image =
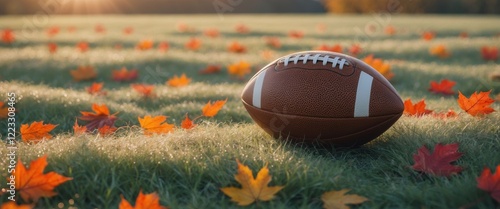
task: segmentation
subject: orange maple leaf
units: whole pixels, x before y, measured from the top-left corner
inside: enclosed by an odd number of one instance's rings
[[[464,111],[473,116],[480,116],[488,114],[494,112],[494,109],[489,106],[495,101],[493,99],[489,97],[491,90],[487,92],[480,92],[479,94],[475,92],[468,98],[466,97],[459,91],[458,101],[459,105]]]
[[[485,167],[482,172],[480,176],[477,179],[477,183],[478,181],[477,187],[489,193],[493,199],[500,203],[500,166],[499,164],[496,168],[496,173],[492,174],[491,170],[489,168]]]
[[[291,38],[296,39],[300,39],[304,37],[304,33],[303,31],[293,30],[291,31],[289,31],[288,36]]]
[[[200,40],[196,38],[191,38],[187,43],[186,41],[185,48],[191,50],[196,51],[200,48],[202,44],[201,40]]]
[[[430,87],[428,90],[431,92],[439,94],[451,95],[455,93],[454,92],[452,89],[456,83],[457,82],[446,79],[442,79],[439,84],[435,81],[431,81],[430,83]]]
[[[359,44],[354,44],[350,47],[349,51],[350,55],[354,56],[356,57],[360,52],[361,54],[362,49]]]
[[[91,80],[96,78],[97,76],[97,74],[92,66],[79,66],[77,69],[73,70],[70,71],[70,73],[73,78],[73,80],[77,82],[82,81]]]
[[[129,70],[128,71],[126,67],[123,67],[119,70],[113,70],[112,73],[112,78],[114,81],[121,82],[127,82],[135,80],[138,78],[138,71],[135,69]]]
[[[33,205],[24,204],[22,205],[17,205],[17,203],[12,201],[8,201],[10,202],[4,203],[0,206],[0,209],[31,209],[35,206]]]
[[[150,97],[154,96],[154,90],[155,86],[154,85],[138,84],[131,84],[131,86],[134,90],[140,94],[145,97]]]
[[[446,46],[443,45],[441,44],[430,48],[429,52],[430,54],[431,55],[436,56],[442,59],[444,59],[450,57],[450,53],[446,47]]]
[[[160,42],[158,46],[158,49],[159,51],[164,53],[168,51],[169,47],[169,43],[167,42]]]
[[[392,73],[390,64],[379,58],[376,58],[376,60],[372,54],[371,54],[369,55],[363,59],[363,61],[372,67],[385,77],[387,80],[391,80],[394,76],[394,73]]]
[[[189,118],[187,113],[186,112],[185,118],[181,123],[181,127],[184,129],[191,129],[195,127],[195,125],[191,119]]]
[[[433,39],[435,39],[433,38],[437,35],[435,33],[430,31],[427,31],[422,33],[422,37],[425,41],[429,41]]]
[[[75,136],[76,135],[83,134],[87,131],[87,127],[85,126],[79,126],[77,119],[76,118],[73,128]]]
[[[0,100],[0,119],[3,119],[8,117],[8,112],[9,114],[8,107],[2,107],[4,106],[4,102],[1,102]]]
[[[447,177],[453,174],[456,174],[462,171],[463,168],[450,164],[454,161],[458,160],[463,154],[463,153],[458,152],[458,146],[460,146],[457,143],[445,145],[437,144],[434,149],[432,155],[425,145],[418,149],[416,154],[412,155],[415,163],[412,167],[414,170],[423,172],[427,174],[431,174],[439,176],[445,176]]]
[[[229,44],[227,49],[229,52],[240,53],[245,53],[247,49],[246,48],[246,47],[239,43],[240,42],[234,41],[233,42]]]
[[[79,51],[81,52],[85,52],[89,50],[89,44],[86,42],[78,42],[76,46]]]
[[[497,60],[499,56],[498,55],[498,48],[494,47],[483,46],[481,49],[481,55],[484,60],[489,61],[495,61]]]
[[[136,200],[134,208],[121,194],[121,201],[119,205],[119,209],[167,209],[167,207],[161,206],[159,201],[160,199],[157,193],[143,194],[142,190],[141,190]]]
[[[49,52],[53,54],[53,53],[57,52],[57,48],[58,48],[57,44],[50,42],[52,43],[48,43],[48,48]]]
[[[392,35],[396,34],[396,30],[394,26],[390,25],[389,25],[385,27],[384,32],[384,33],[388,35]]]
[[[330,46],[326,45],[327,44],[323,44],[319,46],[315,49],[318,50],[334,52],[342,53],[343,51],[343,47],[339,44],[334,45]]]
[[[264,37],[265,41],[267,46],[277,49],[281,48],[281,43],[278,37]]]
[[[98,82],[93,82],[92,85],[86,88],[87,92],[92,95],[97,95],[104,94],[106,93],[102,91],[102,88],[104,84],[103,82],[97,83]]]
[[[202,68],[198,73],[204,75],[211,74],[215,74],[220,73],[221,69],[221,67],[217,65],[210,65],[206,66],[203,70]]]
[[[118,118],[114,115],[118,114],[116,113],[112,115],[111,116],[108,107],[104,104],[100,105],[96,104],[93,104],[92,107],[93,112],[89,112],[81,111],[82,116],[78,119],[89,122],[85,125],[86,127],[88,132],[91,132],[95,130],[105,126],[114,127],[114,123]]]
[[[102,25],[101,24],[97,24],[94,29],[96,33],[104,33],[106,32],[106,28]]]
[[[31,200],[37,202],[39,198],[44,197],[51,197],[57,195],[57,193],[53,191],[56,187],[65,182],[73,178],[63,176],[54,172],[43,174],[44,169],[48,165],[47,160],[47,156],[43,156],[35,160],[31,161],[29,169],[26,168],[20,159],[16,165],[14,173],[15,179],[15,188],[19,192],[22,199],[27,202]]]
[[[436,113],[432,113],[433,118],[434,117],[443,119],[454,118],[458,117],[458,115],[455,111],[450,109],[446,112]]]
[[[105,125],[99,128],[98,129],[99,134],[103,136],[107,136],[113,134],[117,129],[116,127],[107,125]]]
[[[164,121],[168,118],[165,116],[158,116],[152,117],[148,115],[143,118],[138,117],[139,122],[141,126],[144,130],[144,135],[163,134],[168,133],[173,131],[174,127],[174,125],[173,124],[169,124]]]
[[[220,33],[218,29],[213,28],[209,28],[204,31],[204,35],[211,38],[215,38],[219,37]]]
[[[202,115],[208,117],[213,117],[217,114],[227,101],[227,99],[225,100],[218,100],[213,103],[212,103],[209,101],[202,109]]]
[[[2,32],[1,37],[2,35],[2,41],[7,44],[10,44],[14,42],[15,41],[15,37],[13,31],[14,30],[8,29],[4,29]]]
[[[45,139],[51,139],[52,137],[53,136],[48,133],[53,130],[57,125],[51,124],[45,124],[44,126],[43,121],[36,122],[36,121],[30,125],[26,124],[22,124],[20,130],[22,137],[21,137],[24,142],[36,142]]]
[[[142,51],[151,49],[154,45],[153,41],[150,39],[146,39],[139,41],[139,42],[136,46],[137,49],[142,50]]]
[[[414,116],[419,117],[428,114],[432,113],[432,110],[425,109],[426,106],[425,101],[424,99],[415,104],[414,105],[410,99],[408,99],[404,101],[404,114],[411,116]]]
[[[191,78],[188,78],[184,73],[179,77],[176,75],[172,78],[167,81],[167,85],[174,87],[180,87],[188,85],[191,81]]]
[[[269,187],[268,185],[270,182],[272,177],[269,173],[269,169],[267,168],[267,164],[260,170],[255,179],[252,172],[248,166],[241,164],[239,160],[237,160],[238,168],[238,172],[235,176],[236,181],[242,186],[242,188],[232,187],[225,187],[220,190],[225,194],[230,197],[232,201],[237,202],[241,206],[246,206],[251,204],[256,201],[268,201],[272,199],[277,192],[284,188],[284,186],[275,186]]]
[[[232,64],[228,66],[228,73],[231,75],[237,76],[238,78],[242,79],[243,77],[251,72],[251,67],[249,63],[245,61],[240,61],[240,62]]]
[[[133,33],[134,32],[134,28],[129,26],[130,27],[126,27],[123,29],[123,33],[126,35],[129,35]]]
[[[60,27],[57,26],[53,26],[47,29],[47,35],[50,37],[52,37],[58,34],[59,34],[60,31]]]
[[[235,26],[235,29],[237,33],[244,34],[248,34],[250,31],[249,27],[244,24],[239,24]]]

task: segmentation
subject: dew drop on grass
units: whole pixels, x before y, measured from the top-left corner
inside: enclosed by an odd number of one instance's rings
[[[59,204],[58,202],[58,208],[63,208],[64,207],[64,203],[60,202]]]
[[[74,205],[74,201],[75,200],[71,199],[67,202],[71,205]]]

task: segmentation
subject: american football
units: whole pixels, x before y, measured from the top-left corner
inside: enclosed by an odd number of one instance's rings
[[[334,52],[320,51],[304,51],[281,57],[264,67],[250,79],[243,91],[241,97],[243,103],[253,120],[268,133],[274,137],[309,142],[315,141],[336,146],[358,146],[373,140],[393,125],[402,115],[404,108],[402,100],[392,85],[377,71],[362,61],[350,56]]]

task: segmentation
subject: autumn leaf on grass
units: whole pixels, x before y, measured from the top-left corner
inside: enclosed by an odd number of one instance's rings
[[[135,80],[138,78],[138,71],[135,69],[129,70],[128,71],[126,67],[123,67],[119,70],[113,70],[112,73],[112,78],[114,81],[121,82],[127,82]]]
[[[94,29],[96,33],[104,33],[106,32],[106,28],[102,25],[101,24],[97,24]]]
[[[85,52],[89,50],[89,44],[86,42],[79,42],[79,44],[78,42],[76,46],[78,50],[78,51],[83,52]]]
[[[469,36],[470,35],[466,32],[461,32],[459,35],[460,38],[468,38]]]
[[[187,113],[186,112],[185,118],[181,123],[181,127],[184,129],[191,129],[195,127],[195,125],[191,119],[189,118]]]
[[[204,75],[211,74],[215,74],[220,73],[221,69],[221,67],[217,65],[210,65],[206,66],[203,70],[202,68],[198,73]]]
[[[391,80],[394,76],[394,73],[392,73],[390,64],[379,58],[373,58],[375,57],[371,54],[369,55],[363,59],[363,61],[372,67],[385,77],[387,80]]]
[[[396,30],[394,26],[390,25],[389,25],[385,27],[384,32],[385,34],[389,35],[393,36],[392,35],[396,34]]]
[[[431,81],[430,83],[430,87],[428,90],[431,92],[438,94],[451,95],[455,93],[452,89],[455,85],[456,83],[457,82],[446,79],[442,79],[439,84],[435,81]]]
[[[498,48],[494,47],[483,46],[481,49],[481,54],[482,58],[486,61],[495,61],[497,60],[499,56],[498,55]]]
[[[251,67],[249,63],[245,61],[240,61],[240,62],[232,64],[228,66],[228,73],[231,75],[237,76],[238,78],[242,79],[243,77],[251,72]]]
[[[150,39],[145,39],[140,41],[139,41],[137,45],[136,44],[136,48],[143,51],[148,50],[152,48],[154,44],[152,40]]]
[[[15,178],[15,187],[18,191],[22,199],[27,202],[31,201],[37,202],[39,198],[44,197],[51,197],[57,195],[57,193],[53,191],[56,187],[65,182],[73,178],[63,176],[54,172],[43,174],[44,169],[48,165],[47,160],[47,156],[43,156],[35,160],[31,161],[29,169],[26,168],[20,159],[16,165],[14,174]]]
[[[24,204],[21,205],[17,205],[17,203],[13,201],[8,201],[10,202],[4,203],[0,206],[0,209],[31,209],[35,206],[34,205]]]
[[[57,35],[57,33],[58,35],[60,31],[60,27],[56,26],[53,26],[47,29],[47,34],[49,37],[53,37]]]
[[[104,84],[103,82],[97,83],[98,82],[93,82],[92,85],[86,88],[87,92],[92,95],[104,95],[107,93],[103,91],[102,92],[102,88]]]
[[[277,49],[281,48],[281,43],[278,37],[264,37],[264,39],[266,43],[266,45],[275,49]]]
[[[429,41],[433,39],[435,39],[433,38],[437,35],[435,33],[430,31],[425,31],[427,32],[423,32],[422,35],[422,39],[426,40],[424,41]]]
[[[172,78],[167,81],[167,85],[174,87],[180,87],[188,85],[191,81],[191,78],[188,78],[184,73],[179,77],[176,75]]]
[[[425,101],[424,99],[423,99],[417,103],[413,104],[411,100],[412,99],[408,99],[404,101],[404,114],[406,115],[419,117],[425,115],[432,113],[432,110],[425,109],[426,106]]]
[[[322,33],[326,32],[327,28],[326,24],[322,23],[320,23],[316,25],[316,30],[318,33]]]
[[[57,44],[50,42],[52,43],[48,43],[48,46],[47,44],[49,52],[52,54],[57,52],[57,48],[58,48]]]
[[[36,121],[30,125],[26,124],[22,124],[20,129],[21,137],[24,142],[36,142],[45,139],[51,139],[53,136],[48,133],[53,130],[57,125],[51,124],[43,124],[43,121],[36,122]]]
[[[255,179],[252,172],[248,166],[241,164],[237,159],[238,168],[238,172],[235,176],[236,181],[242,186],[241,188],[231,187],[225,187],[220,190],[225,194],[230,197],[232,201],[237,202],[241,206],[246,206],[251,204],[256,201],[268,201],[272,199],[277,192],[284,188],[284,186],[275,186],[269,187],[268,185],[270,182],[272,177],[269,173],[269,169],[267,168],[267,164],[260,170]]]
[[[158,116],[152,117],[148,115],[143,118],[138,117],[139,122],[141,126],[144,130],[144,134],[146,135],[159,134],[165,134],[173,131],[174,129],[174,125],[172,124],[168,124],[165,120],[168,118],[165,116]]]
[[[219,37],[220,33],[218,29],[214,28],[209,28],[204,31],[204,35],[211,38],[215,38]]]
[[[330,46],[326,45],[327,44],[323,44],[319,46],[314,50],[319,50],[326,51],[342,53],[343,51],[343,47],[339,44],[334,45]]]
[[[348,204],[357,205],[365,202],[369,200],[365,197],[354,194],[345,194],[351,190],[347,189],[341,189],[343,190],[335,191],[335,190],[328,192],[326,192],[320,197],[324,204],[323,207],[325,209],[349,209],[350,207],[346,205]]]
[[[91,80],[96,78],[97,76],[97,74],[92,66],[79,66],[77,69],[73,70],[70,71],[70,73],[73,78],[73,80],[77,82],[82,81]]]
[[[160,199],[157,193],[143,194],[142,190],[141,190],[135,202],[135,206],[133,207],[121,194],[121,201],[119,205],[119,209],[167,209],[167,207],[161,206],[160,203]]]
[[[154,85],[138,84],[131,84],[131,86],[134,90],[140,94],[145,97],[154,97],[154,90],[155,86]]]
[[[133,33],[134,32],[134,28],[132,27],[125,27],[123,30],[123,32],[125,35],[129,35]]]
[[[450,52],[448,50],[445,45],[440,44],[430,48],[429,52],[431,56],[432,55],[438,57],[442,59],[448,58],[450,56]]]
[[[491,170],[489,168],[485,167],[482,172],[480,176],[477,179],[477,183],[478,181],[477,187],[489,193],[493,199],[500,203],[500,166],[499,164],[496,168],[496,173],[492,174]]]
[[[455,111],[450,109],[446,112],[442,112],[438,113],[433,112],[432,115],[433,117],[443,119],[454,118],[458,117],[458,115]]]
[[[74,26],[69,26],[67,29],[67,30],[69,33],[73,33],[76,32],[77,28]]]
[[[79,125],[77,120],[76,119],[73,127],[74,133],[74,135],[78,135],[83,134],[87,131],[87,127],[85,126],[81,126]]]
[[[213,117],[217,114],[227,101],[227,99],[225,100],[218,100],[213,103],[212,103],[209,101],[202,109],[202,115],[208,117]]]
[[[116,127],[107,125],[103,125],[105,126],[98,128],[98,130],[99,134],[103,136],[107,136],[113,134],[117,129]]]
[[[9,113],[7,105],[5,108],[4,106],[4,102],[0,102],[0,119],[3,119],[8,117],[8,113]]]
[[[240,42],[234,41],[232,42],[228,45],[227,51],[228,50],[229,52],[240,53],[245,53],[246,51],[246,47],[239,43]]]
[[[464,154],[457,151],[459,146],[457,143],[452,144],[444,145],[438,144],[436,145],[432,154],[430,152],[425,145],[418,149],[416,154],[412,155],[415,162],[415,164],[411,166],[414,170],[429,174],[448,177],[451,175],[456,174],[462,171],[462,167],[450,164],[458,159]]]
[[[116,113],[112,115],[111,116],[108,107],[104,104],[100,105],[96,104],[93,104],[92,107],[93,112],[89,112],[81,111],[82,116],[78,119],[89,122],[85,125],[86,127],[88,132],[91,132],[97,129],[101,128],[105,126],[114,127],[114,123],[118,118],[114,115],[118,114]]]
[[[202,41],[196,38],[191,38],[187,43],[186,41],[185,47],[186,49],[196,51],[201,47],[202,43]]]
[[[167,52],[169,48],[169,43],[167,42],[160,42],[158,46],[158,50],[163,53]]]
[[[237,33],[244,34],[248,34],[250,31],[249,27],[244,24],[238,24],[235,26],[235,30]]]
[[[178,23],[176,27],[178,32],[183,33],[192,33],[196,31],[197,30],[193,27],[184,23],[180,22],[181,23]]]
[[[360,53],[361,53],[362,49],[359,44],[353,44],[350,48],[349,50],[349,54],[355,57]]]
[[[459,91],[458,101],[459,105],[464,111],[473,116],[482,116],[494,112],[494,109],[489,106],[495,101],[489,97],[491,90],[487,92],[480,92],[479,94],[475,92],[468,98],[466,97]]]
[[[297,39],[302,39],[304,36],[304,32],[296,30],[291,30],[293,31],[289,31],[288,35],[290,38]]]
[[[7,44],[11,44],[12,43],[15,41],[15,37],[13,31],[10,29],[4,29],[2,32],[1,37],[2,35],[2,41]]]

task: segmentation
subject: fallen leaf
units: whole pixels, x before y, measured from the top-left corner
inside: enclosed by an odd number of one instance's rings
[[[217,65],[209,65],[203,69],[202,69],[197,73],[204,75],[211,74],[215,74],[220,73],[221,69],[221,67]]]
[[[392,73],[390,64],[379,58],[373,58],[375,57],[371,54],[369,55],[363,59],[363,61],[372,67],[385,77],[387,80],[391,80],[394,76],[394,73]]]
[[[447,79],[443,79],[439,82],[441,83],[437,83],[436,81],[431,81],[430,83],[430,87],[428,90],[431,92],[438,94],[451,95],[455,94],[455,92],[451,89],[455,86],[456,82]]]
[[[339,44],[334,45],[330,46],[326,45],[327,44],[323,44],[319,46],[314,50],[318,50],[334,52],[343,53],[343,47]]]
[[[67,29],[67,30],[69,33],[73,33],[76,32],[77,28],[74,26],[69,26]]]
[[[117,44],[114,45],[114,49],[117,50],[122,50],[123,47],[122,44],[117,43]]]
[[[56,187],[65,182],[73,178],[63,176],[54,172],[43,174],[44,169],[48,165],[47,160],[47,156],[43,156],[35,160],[31,161],[29,169],[26,168],[20,159],[18,159],[18,163],[16,165],[14,174],[15,178],[15,187],[18,191],[22,199],[27,202],[32,201],[36,202],[42,197],[52,197],[58,194],[53,191]]]
[[[85,52],[89,50],[89,44],[86,42],[78,42],[76,46],[79,51],[81,52]]]
[[[78,135],[83,134],[87,131],[87,127],[85,126],[80,126],[78,123],[78,122],[76,118],[73,128],[74,132],[74,135]]]
[[[434,117],[443,119],[454,118],[458,117],[458,115],[455,111],[450,109],[446,112],[437,113],[433,112],[432,115]]]
[[[431,47],[429,51],[430,55],[436,56],[442,59],[444,59],[450,57],[450,53],[446,47],[446,46],[443,45],[442,44]]]
[[[461,32],[459,35],[460,38],[468,38],[469,36],[467,32]]]
[[[195,125],[191,119],[189,118],[187,113],[186,112],[185,118],[181,123],[181,127],[184,129],[191,129],[195,127]]]
[[[0,119],[3,119],[8,118],[8,113],[9,113],[7,105],[5,108],[4,105],[5,103],[0,101]]]
[[[24,142],[36,142],[45,139],[51,139],[53,136],[48,133],[53,130],[57,125],[51,124],[43,124],[43,121],[36,122],[36,121],[30,125],[26,124],[22,124],[20,129],[21,137]]]
[[[126,67],[123,67],[119,70],[113,70],[112,73],[112,79],[117,82],[129,82],[137,79],[138,77],[138,71],[135,69],[129,70],[128,71]]]
[[[200,48],[202,44],[201,40],[200,40],[196,38],[191,38],[187,43],[186,41],[185,48],[191,50],[196,51]]]
[[[131,86],[133,89],[144,97],[153,97],[154,95],[154,90],[155,86],[154,85],[138,84],[131,84]]]
[[[19,205],[17,205],[17,203],[12,201],[8,201],[10,202],[4,203],[0,206],[0,209],[31,209],[35,206],[33,205],[25,204]]]
[[[297,39],[302,39],[304,36],[304,32],[296,30],[291,30],[293,31],[289,31],[288,35],[290,38]]]
[[[169,43],[167,42],[160,42],[158,46],[158,49],[159,51],[164,53],[168,51],[169,47]]]
[[[191,81],[190,77],[189,79],[184,73],[179,77],[176,75],[172,78],[167,81],[167,85],[174,87],[180,87],[188,85]]]
[[[2,32],[1,37],[2,35],[2,41],[7,44],[11,44],[15,41],[15,37],[13,31],[14,30],[8,29],[4,29]]]
[[[144,134],[146,135],[161,134],[165,134],[173,131],[175,126],[172,124],[168,124],[165,120],[168,118],[165,116],[158,116],[152,117],[148,115],[143,118],[138,117],[138,118],[140,125],[144,130]]]
[[[464,111],[473,116],[482,116],[494,112],[494,109],[489,106],[495,101],[489,97],[491,90],[487,92],[480,92],[479,94],[475,92],[468,98],[466,97],[459,91],[458,101],[459,105]]]
[[[438,144],[436,145],[432,154],[430,152],[425,145],[418,149],[416,154],[412,155],[415,163],[412,167],[414,170],[429,174],[448,177],[451,175],[459,173],[462,171],[462,167],[450,164],[458,159],[464,154],[457,151],[459,146],[456,142],[453,144],[444,145]]]
[[[195,28],[186,24],[181,22],[177,24],[177,28],[178,32],[183,33],[193,33],[197,30]]]
[[[249,27],[244,24],[239,24],[235,26],[235,29],[237,33],[244,34],[248,34],[250,31]]]
[[[227,101],[227,99],[225,100],[218,100],[213,103],[212,103],[209,101],[202,109],[202,115],[208,117],[213,117],[217,114]]]
[[[350,47],[349,51],[350,55],[354,56],[355,57],[359,54],[361,53],[362,49],[359,44],[354,44]]]
[[[278,37],[264,37],[264,39],[266,43],[266,45],[272,48],[277,49],[281,48],[281,46],[282,46],[280,41]]]
[[[425,109],[426,106],[425,101],[424,99],[415,104],[414,105],[410,99],[408,99],[404,101],[404,114],[406,115],[419,117],[425,115],[432,113],[432,110]]]
[[[145,40],[141,40],[136,46],[136,48],[143,51],[148,50],[152,48],[154,44],[152,40],[150,39],[143,39]]]
[[[126,27],[123,29],[123,33],[126,35],[129,35],[133,33],[134,32],[134,28],[129,26],[130,27]]]
[[[436,34],[435,33],[430,31],[427,31],[422,33],[422,37],[425,41],[429,41],[435,38]]]
[[[491,197],[500,203],[500,166],[499,164],[496,168],[496,173],[492,175],[492,171],[489,168],[485,167],[482,172],[480,176],[477,179],[477,183],[478,181],[477,187],[489,193]]]
[[[237,76],[238,78],[242,79],[243,77],[251,72],[251,67],[249,63],[245,61],[240,61],[240,62],[232,64],[228,66],[228,73],[231,75]]]
[[[97,129],[101,128],[105,126],[114,127],[114,123],[118,118],[114,115],[118,114],[116,113],[112,115],[111,116],[108,108],[105,104],[99,105],[94,103],[92,106],[92,110],[95,112],[89,112],[81,111],[82,116],[78,119],[89,122],[85,125],[86,127],[88,132],[92,132]]]
[[[92,85],[86,88],[87,92],[92,95],[103,95],[107,93],[103,91],[102,92],[102,88],[104,84],[103,82],[97,83],[98,82],[93,82]]]
[[[237,202],[241,206],[246,206],[251,204],[256,201],[268,201],[272,199],[277,192],[284,188],[284,186],[275,186],[269,187],[268,185],[270,182],[272,177],[269,173],[269,169],[267,168],[267,164],[260,170],[255,179],[252,172],[248,166],[241,164],[237,159],[238,168],[238,172],[235,176],[236,181],[242,186],[241,188],[231,187],[225,187],[220,190],[225,194],[230,197],[232,201]]]
[[[97,74],[92,66],[79,66],[77,69],[73,70],[70,71],[71,76],[72,76],[74,81],[78,82],[81,81],[92,80],[96,78],[97,76]]]
[[[157,193],[143,194],[142,190],[141,190],[136,200],[134,208],[121,194],[121,201],[119,205],[119,209],[167,209],[167,207],[161,206],[160,203],[160,199]]]
[[[103,136],[107,136],[113,134],[117,129],[116,127],[107,125],[103,125],[105,126],[98,128],[98,133]]]
[[[220,33],[218,29],[213,28],[209,28],[204,31],[204,35],[211,38],[215,38],[219,37]]]
[[[493,46],[489,47],[487,46],[483,46],[481,49],[481,54],[482,58],[486,61],[495,61],[497,60],[499,56],[498,55],[498,48],[497,48]]]
[[[49,52],[52,54],[57,52],[57,48],[58,48],[57,44],[50,42],[52,43],[48,43],[48,46],[47,44]]]
[[[228,45],[227,51],[228,50],[229,52],[240,53],[245,53],[246,51],[246,47],[239,43],[240,42],[234,41],[232,42]]]
[[[396,30],[394,26],[390,25],[389,25],[385,27],[384,32],[385,34],[389,35],[393,36],[392,35],[396,34]]]
[[[97,24],[94,29],[96,33],[104,33],[106,32],[106,28],[102,25],[101,24]]]
[[[58,33],[59,35],[60,29],[58,26],[53,26],[47,29],[47,33],[49,37],[53,37],[57,35]]]
[[[348,189],[343,189],[338,191],[334,190],[332,191],[326,192],[321,196],[321,200],[322,200],[324,204],[323,207],[325,209],[349,209],[350,207],[346,205],[349,204],[356,205],[361,204],[369,200],[365,197],[354,194],[345,194],[351,190]]]

